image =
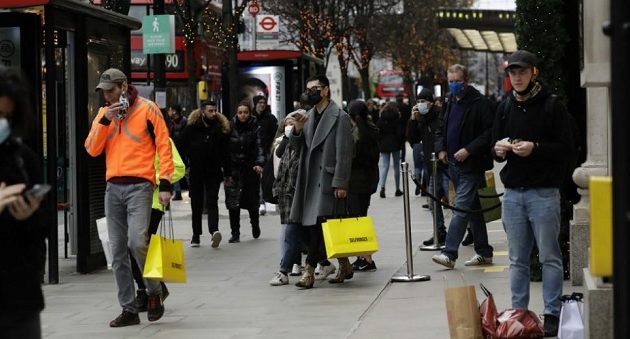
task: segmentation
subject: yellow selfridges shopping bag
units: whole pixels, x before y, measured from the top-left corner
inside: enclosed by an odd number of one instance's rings
[[[166,237],[156,234],[151,235],[149,246],[144,268],[143,277],[149,279],[153,279],[167,282],[186,283],[186,274],[184,252],[182,240],[175,240],[172,228],[172,218],[170,224],[170,234]],[[160,228],[164,229],[163,222]]]
[[[356,217],[329,219],[322,224],[323,233],[327,256],[329,259],[334,258],[355,256],[368,255],[378,251],[378,243],[374,229],[372,218],[368,216],[364,217]]]

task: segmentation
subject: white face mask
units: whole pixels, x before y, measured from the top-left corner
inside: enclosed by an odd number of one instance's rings
[[[290,135],[292,131],[293,127],[294,126],[285,126],[285,128],[284,132],[286,137],[288,138]]]
[[[4,143],[9,137],[11,133],[10,126],[8,120],[5,118],[0,118],[0,144]]]

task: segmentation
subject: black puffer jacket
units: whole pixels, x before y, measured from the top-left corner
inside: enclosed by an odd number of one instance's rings
[[[379,170],[378,166],[379,160],[379,147],[378,143],[379,131],[377,127],[370,121],[358,116],[356,118],[356,125],[353,130],[354,150],[349,188],[349,193],[356,194],[371,194],[377,191],[379,177]]]
[[[217,115],[217,119],[211,120],[200,118],[185,127],[180,140],[182,147],[182,151],[186,156],[191,172],[200,173],[217,181],[223,180],[224,176],[229,176],[231,171],[228,146],[229,138],[228,122],[226,120],[224,126],[219,119],[228,119]]]
[[[278,122],[276,118],[270,111],[268,106],[261,114],[255,113],[254,115],[257,120],[257,123],[260,129],[260,134],[261,144],[265,157],[271,152],[271,146],[274,140],[276,132],[278,128]]]
[[[407,127],[407,139],[412,144],[422,142],[423,150],[423,162],[427,168],[431,168],[431,154],[435,149],[435,133],[442,128],[442,120],[440,117],[440,109],[436,106],[432,104],[430,111],[425,115],[421,115],[420,120],[409,120]],[[436,157],[438,156],[436,152]]]
[[[226,197],[226,208],[231,209],[239,208],[248,209],[256,208],[259,202],[260,182],[260,177],[253,169],[254,165],[263,167],[265,163],[265,158],[261,144],[260,131],[255,117],[251,116],[248,121],[241,123],[235,115],[231,122],[231,131],[229,145],[230,160],[233,183],[231,186],[225,187]]]
[[[46,246],[44,241],[49,231],[48,223],[43,220],[41,210],[37,211],[27,220],[19,221],[12,217],[7,207],[0,215],[0,255],[3,259],[0,263],[0,319],[6,319],[19,313],[26,313],[31,314],[40,311],[44,308],[44,300],[41,285],[41,281],[44,269]],[[0,144],[0,181],[8,185],[24,183],[28,186],[38,183],[43,183],[43,177],[39,157],[24,145],[12,138]]]
[[[379,131],[379,151],[382,153],[389,153],[402,150],[403,139],[403,132],[400,127],[400,122],[401,120],[400,115],[397,111],[387,110],[383,110],[377,124]]]

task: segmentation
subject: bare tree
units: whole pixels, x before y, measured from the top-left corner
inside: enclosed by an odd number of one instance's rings
[[[211,0],[178,0],[174,2],[175,11],[183,27],[186,48],[188,75],[189,73],[188,84],[191,98],[196,98],[196,85],[195,80],[196,60],[194,56],[194,48],[199,38],[199,23],[202,15],[210,4]]]

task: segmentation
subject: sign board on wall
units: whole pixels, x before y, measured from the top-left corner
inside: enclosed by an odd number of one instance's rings
[[[144,16],[142,29],[143,39],[143,54],[167,54],[175,52],[175,21],[173,15],[153,15],[149,16]]]
[[[20,69],[21,67],[20,40],[20,27],[6,27],[4,28],[0,28],[0,64],[9,67]]]

